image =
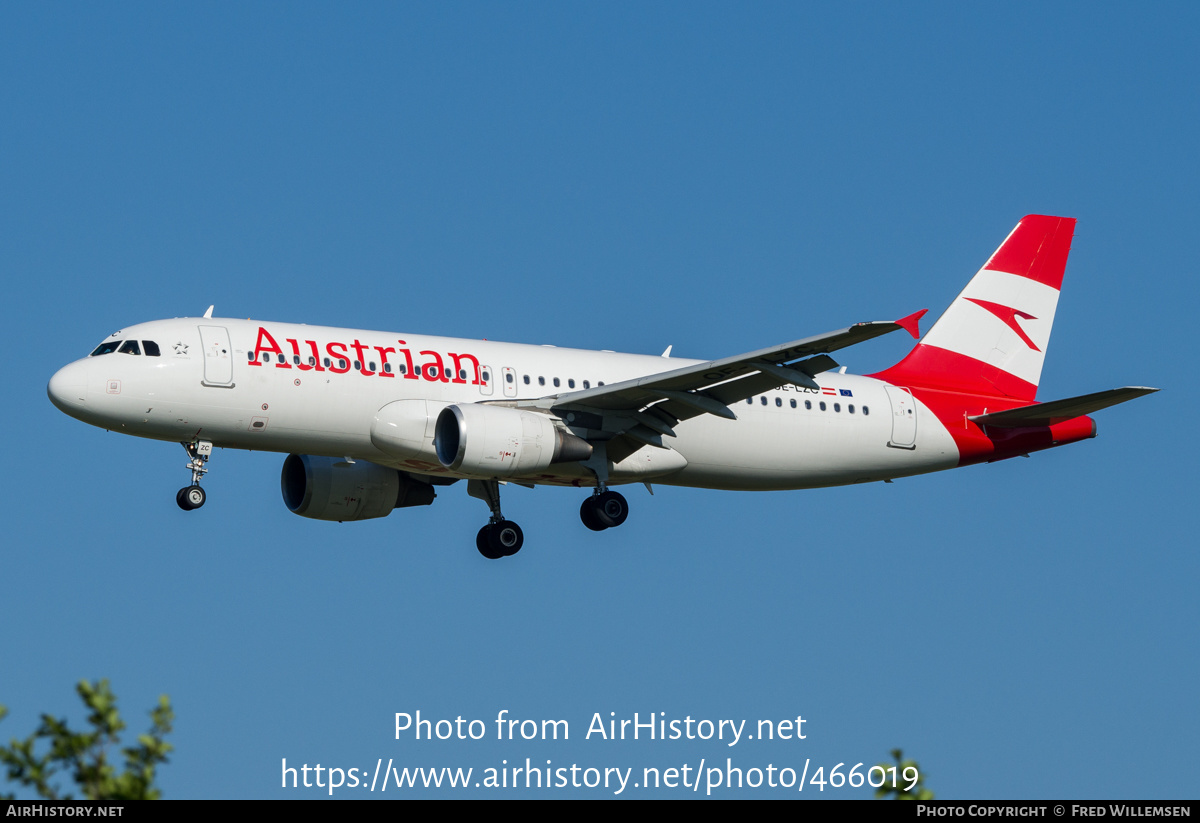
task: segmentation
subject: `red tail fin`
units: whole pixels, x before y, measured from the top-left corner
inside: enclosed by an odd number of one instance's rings
[[[1033,215],[1025,216],[927,334],[899,364],[872,376],[894,384],[1031,400],[1035,398],[1076,220],[1072,218]]]

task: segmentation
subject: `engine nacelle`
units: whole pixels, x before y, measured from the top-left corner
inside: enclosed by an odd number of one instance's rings
[[[401,459],[418,459],[432,462],[436,458],[433,442],[436,418],[446,403],[422,399],[408,399],[391,402],[380,409],[372,421],[371,436],[372,444],[390,456]]]
[[[437,418],[434,443],[439,461],[450,470],[480,477],[508,477],[541,471],[554,463],[581,461],[591,457],[592,447],[586,441],[555,425],[553,419],[542,414],[504,407],[475,404],[450,405],[442,410]]]
[[[285,459],[281,474],[281,488],[284,502],[292,513],[315,519],[334,521],[350,521],[384,517],[396,508],[431,504],[436,495],[432,486],[414,480],[393,469],[364,461],[350,462],[337,458],[291,454]]]

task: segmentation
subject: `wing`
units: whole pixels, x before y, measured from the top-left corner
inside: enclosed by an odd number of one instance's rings
[[[673,437],[675,423],[706,413],[733,420],[737,417],[729,406],[785,383],[817,389],[814,375],[839,367],[827,353],[901,329],[918,338],[917,325],[924,310],[899,320],[860,323],[844,329],[727,358],[706,362],[603,386],[542,398],[524,405],[553,410],[559,416],[574,412],[577,426],[590,429],[589,440],[609,440],[608,453],[614,463],[646,444],[668,449],[661,437]],[[626,442],[610,442],[619,437]]]

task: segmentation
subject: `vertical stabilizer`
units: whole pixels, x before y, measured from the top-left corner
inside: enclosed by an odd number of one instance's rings
[[[874,376],[894,384],[1033,400],[1037,390],[1076,221],[1072,218],[1031,215],[1026,215],[925,336],[902,362]]]

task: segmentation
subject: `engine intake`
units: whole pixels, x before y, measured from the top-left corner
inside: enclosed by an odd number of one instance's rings
[[[351,521],[385,517],[397,508],[431,504],[436,496],[432,486],[413,479],[396,470],[365,461],[347,462],[343,459],[317,456],[290,454],[284,462],[281,474],[281,488],[284,501],[291,512],[308,518],[331,521]]]
[[[585,460],[591,456],[592,446],[583,439],[556,425],[554,420],[547,415],[504,407],[477,404],[450,405],[440,412],[436,423],[434,444],[439,461],[448,469],[464,474],[485,477],[506,477],[538,472],[552,464]]]

